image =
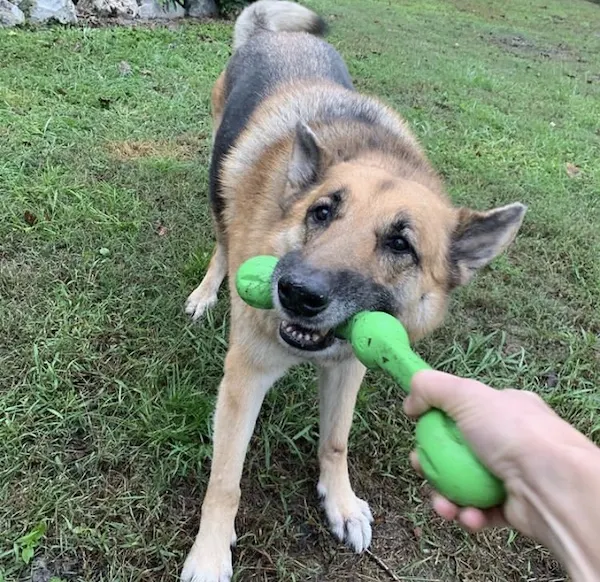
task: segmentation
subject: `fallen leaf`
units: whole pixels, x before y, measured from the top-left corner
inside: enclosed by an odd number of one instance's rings
[[[120,74],[123,76],[127,76],[132,74],[132,68],[130,64],[126,61],[121,61],[118,66]]]
[[[146,76],[150,76],[152,75],[152,71],[148,69],[142,69],[140,72],[141,75]]]
[[[417,526],[413,530],[414,535],[417,540],[421,539],[422,535],[422,528]]]
[[[162,237],[168,234],[169,230],[164,224],[162,220],[161,221],[160,219],[155,222],[154,227],[155,231],[157,235]]]
[[[26,223],[30,226],[34,226],[37,222],[38,221],[37,216],[32,213],[29,211],[25,211],[24,215],[24,219]]]
[[[580,174],[581,170],[579,167],[572,163],[568,162],[566,164],[566,171],[569,177],[573,178]]]
[[[99,254],[106,257],[107,256],[110,254],[110,250],[108,248],[104,247],[103,247],[99,249]]]

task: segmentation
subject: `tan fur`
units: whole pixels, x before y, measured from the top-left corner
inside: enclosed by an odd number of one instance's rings
[[[414,285],[413,309],[403,320],[413,340],[420,338],[438,325],[444,314],[448,282],[447,253],[451,234],[457,223],[457,212],[450,204],[437,177],[423,159],[426,168],[410,181],[398,175],[406,172],[404,160],[378,154],[335,166],[322,186],[299,202],[289,214],[281,219],[280,194],[286,187],[286,171],[292,143],[292,135],[282,141],[280,132],[269,138],[269,130],[257,132],[254,128],[268,126],[274,111],[287,116],[286,108],[302,109],[299,105],[308,94],[307,107],[320,99],[327,99],[328,86],[314,84],[302,91],[297,85],[285,87],[257,111],[234,151],[227,160],[223,172],[223,196],[229,201],[225,217],[232,273],[246,260],[257,254],[272,254],[280,256],[298,244],[302,234],[299,228],[308,207],[323,194],[342,186],[350,187],[354,213],[332,227],[321,239],[312,261],[316,266],[351,267],[372,275],[377,282],[394,284],[393,275],[380,268],[369,251],[374,250],[369,237],[373,237],[373,228],[380,216],[390,216],[405,209],[415,225],[425,267],[420,285]],[[386,111],[388,128],[396,133],[417,152],[421,151],[403,121],[394,112]],[[345,142],[352,138],[361,143],[363,136],[350,125],[347,133],[340,136]],[[280,129],[283,133],[296,124],[296,116],[290,114],[290,120]],[[380,184],[385,184],[385,195],[377,196]],[[422,294],[427,294],[426,300],[419,304]],[[353,263],[343,265],[343,258]],[[262,314],[261,320],[267,320],[268,315]],[[418,170],[410,169],[409,175]]]
[[[213,87],[211,94],[211,101],[213,125],[213,143],[216,132],[221,123],[221,119],[225,105],[224,89],[225,91],[225,72],[223,71],[219,76]]]
[[[377,112],[379,122],[392,133],[397,135],[416,152],[421,152],[419,145],[408,129],[405,122],[393,111],[375,100],[344,89],[325,81],[314,81],[309,85],[302,83],[291,83],[280,87],[276,94],[265,100],[252,117],[252,121],[238,141],[234,150],[230,155],[223,172],[223,180],[232,186],[233,192],[241,179],[259,163],[265,152],[281,143],[282,137],[290,135],[298,122],[315,115],[324,108],[339,105],[340,107],[346,102],[359,100],[368,104]],[[345,146],[348,139],[361,139],[360,131],[349,135],[340,136]],[[284,166],[278,165],[279,170],[285,170],[287,160]],[[258,126],[262,131],[255,131]]]
[[[216,303],[218,291],[227,273],[227,253],[223,234],[217,232],[217,242],[206,273],[202,281],[189,296],[186,302],[185,311],[195,321],[199,320],[210,307]],[[221,72],[211,91],[211,100],[213,127],[212,138],[213,143],[217,131],[220,125],[225,104],[224,94],[225,78],[225,72]]]
[[[206,310],[216,303],[219,289],[227,273],[227,259],[226,250],[224,246],[221,242],[217,242],[215,250],[211,259],[205,276],[200,284],[190,295],[186,302],[185,311],[195,321],[199,320],[204,314]]]
[[[442,323],[452,286],[466,282],[479,267],[477,253],[452,267],[450,259],[452,242],[486,214],[453,207],[419,145],[400,116],[381,103],[323,81],[285,85],[258,107],[222,166],[221,191],[226,207],[217,234],[218,245],[204,280],[190,296],[185,310],[197,319],[213,301],[226,270],[232,282],[241,263],[255,255],[268,254],[280,257],[301,248],[303,257],[315,268],[331,270],[347,269],[358,272],[396,294],[401,310],[397,314],[415,341]],[[230,284],[231,308],[230,345],[215,413],[213,462],[198,535],[184,566],[184,582],[226,582],[232,571],[229,543],[235,538],[234,521],[240,498],[239,484],[246,450],[263,398],[273,382],[303,358],[277,341],[281,317],[276,310],[263,311],[247,307]],[[319,447],[320,476],[318,488],[333,533],[357,551],[365,550],[370,543],[372,518],[367,504],[353,493],[348,472],[347,448],[355,401],[365,369],[346,351],[326,361],[314,360],[319,368],[320,421],[321,439]],[[312,127],[326,158],[326,170],[317,185],[299,197],[292,187],[288,175],[298,121],[319,118],[318,111],[333,104],[342,106],[352,100],[368,107],[384,131],[387,146],[347,157],[344,152],[358,151],[373,137],[369,127],[345,119]],[[409,225],[406,235],[418,251],[419,265],[415,267],[410,258],[390,258],[379,250],[377,234],[393,217],[406,215]],[[315,238],[305,229],[307,210],[318,200],[341,188],[346,196],[343,215]],[[211,96],[215,131],[221,121],[225,76],[219,76]],[[498,253],[511,243],[523,217],[516,208],[517,217],[497,244]]]

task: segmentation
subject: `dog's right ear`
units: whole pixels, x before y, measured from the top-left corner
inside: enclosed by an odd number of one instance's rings
[[[296,133],[295,137],[288,169],[288,182],[292,189],[296,191],[302,191],[316,182],[322,174],[325,163],[325,152],[319,143],[315,133],[304,122],[298,122],[296,126]]]

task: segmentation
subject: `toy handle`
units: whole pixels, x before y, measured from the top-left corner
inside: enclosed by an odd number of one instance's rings
[[[484,509],[501,504],[507,497],[502,482],[488,471],[479,461],[460,432],[454,421],[439,409],[431,409],[420,418],[416,427],[416,450],[423,473],[436,490],[459,506],[472,506]],[[411,349],[408,337],[401,323],[389,314],[380,312],[362,312],[353,317],[345,326],[338,330],[338,334],[349,340],[358,359],[368,368],[378,367],[392,376],[406,393],[410,392],[412,378],[418,371],[432,369]]]

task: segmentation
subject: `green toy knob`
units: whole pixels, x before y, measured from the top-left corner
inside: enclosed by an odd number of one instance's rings
[[[260,309],[272,309],[273,305],[271,291],[271,278],[278,261],[277,257],[261,255],[248,260],[241,265],[236,274],[236,288],[241,298],[250,306]]]
[[[454,421],[439,409],[429,411],[420,418],[416,427],[416,450],[424,475],[437,491],[459,506],[472,506],[484,509],[501,504],[505,499],[506,493],[502,482],[488,471],[478,460],[462,436]],[[402,324],[391,315],[381,312],[360,312],[336,330],[336,335],[349,341],[357,358],[368,368],[380,368],[392,376],[405,392],[409,392],[413,376],[420,370],[432,369],[411,348],[408,336]],[[236,279],[236,287],[241,298],[254,308],[272,309],[271,280],[277,261],[275,257],[259,256],[248,260],[239,269]]]

